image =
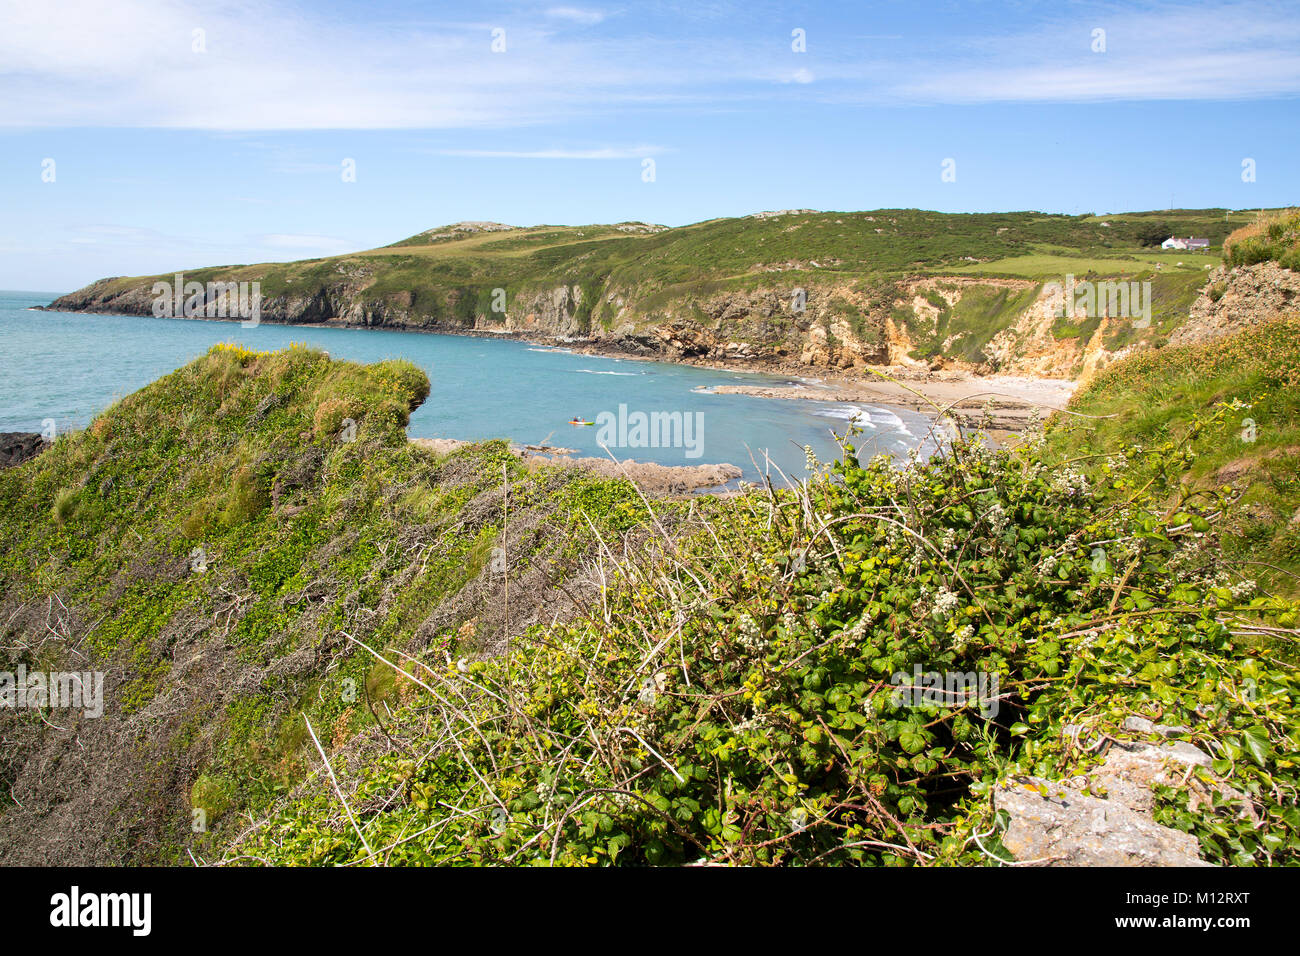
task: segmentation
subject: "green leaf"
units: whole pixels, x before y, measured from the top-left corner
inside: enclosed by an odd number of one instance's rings
[[[1272,752],[1272,747],[1266,729],[1256,726],[1243,732],[1243,740],[1246,750],[1258,766],[1264,767],[1268,758]]]

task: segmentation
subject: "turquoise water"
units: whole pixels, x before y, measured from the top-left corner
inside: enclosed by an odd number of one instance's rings
[[[680,447],[612,447],[619,458],[679,465],[728,462],[741,467],[752,481],[762,472],[764,452],[791,477],[804,475],[803,444],[811,445],[823,462],[837,456],[830,430],[842,432],[853,418],[865,428],[857,443],[863,455],[881,451],[898,456],[921,444],[930,427],[927,418],[909,409],[709,394],[707,388],[728,384],[781,385],[789,378],[728,372],[671,364],[590,356],[508,340],[394,331],[273,325],[244,328],[233,322],[29,311],[32,306],[49,304],[55,293],[0,292],[0,431],[42,431],[44,420],[53,419],[60,431],[84,427],[112,402],[189,362],[220,341],[265,351],[300,341],[329,351],[334,358],[367,362],[404,357],[427,371],[431,395],[411,417],[411,436],[462,439],[506,438],[527,445],[547,442],[591,455],[606,455],[597,443],[598,428],[569,426],[569,418],[595,420],[603,412],[683,413],[702,428]]]

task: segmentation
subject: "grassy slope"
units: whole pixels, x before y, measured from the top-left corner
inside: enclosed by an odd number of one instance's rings
[[[1186,791],[1159,794],[1157,819],[1197,835],[1208,859],[1238,864],[1294,861],[1300,851],[1300,814],[1294,810],[1297,682],[1290,664],[1260,665],[1256,653],[1288,655],[1297,615],[1291,605],[1239,599],[1223,586],[1212,542],[1215,503],[1190,503],[1191,516],[1165,515],[1162,503],[1180,477],[1175,466],[1148,483],[1143,458],[1093,488],[1035,443],[1014,454],[971,446],[903,471],[880,459],[865,468],[847,462],[798,493],[765,493],[705,502],[683,539],[601,572],[608,585],[582,616],[562,627],[535,626],[506,657],[477,661],[466,674],[434,660],[416,672],[418,699],[393,717],[392,745],[373,757],[373,741],[355,741],[334,758],[351,769],[344,785],[361,833],[323,781],[301,789],[227,851],[228,861],[279,864],[668,864],[706,861],[755,865],[989,863],[1005,859],[987,793],[996,780],[1018,772],[1069,778],[1097,761],[1066,741],[1066,724],[1115,735],[1129,714],[1194,727],[1193,740],[1216,756],[1215,772],[1257,799],[1262,828],[1242,819],[1236,799],[1190,811]],[[891,674],[921,669],[996,672],[1007,695],[990,721],[970,707],[906,707],[890,698]],[[1261,621],[1292,629],[1276,640],[1232,635]],[[1133,497],[1127,510],[1108,507],[1114,487]]]
[[[391,673],[349,647],[342,633],[403,649],[417,643],[438,653],[468,653],[500,636],[499,577],[487,572],[500,543],[503,469],[511,470],[511,571],[536,578],[512,597],[512,620],[525,618],[549,583],[564,577],[592,540],[580,508],[608,535],[624,528],[641,505],[629,485],[549,470],[529,475],[499,441],[438,458],[411,445],[404,434],[408,413],[429,391],[423,372],[401,360],[360,367],[301,347],[266,355],[218,345],[205,356],[114,405],[83,431],[62,436],[47,453],[0,476],[0,670],[90,668],[107,672],[105,718],[70,722],[81,743],[52,733],[36,712],[0,712],[0,860],[22,854],[26,832],[38,833],[47,850],[62,846],[65,862],[159,861],[177,858],[189,840],[191,803],[207,810],[213,831],[266,804],[300,779],[312,751],[301,714],[308,713],[322,734],[348,736],[398,691]],[[107,783],[94,768],[112,768]]]
[[[1235,266],[1274,261],[1289,269],[1300,271],[1300,210],[1290,209],[1262,215],[1255,221],[1231,233],[1224,241],[1224,258],[1230,264]]]
[[[1228,555],[1241,565],[1239,572],[1283,593],[1300,593],[1300,414],[1300,318],[1293,317],[1243,331],[1234,336],[1204,344],[1141,353],[1102,372],[1073,398],[1069,409],[1100,420],[1062,419],[1052,439],[1066,454],[1085,455],[1113,452],[1126,443],[1154,447],[1170,441],[1177,444],[1198,416],[1210,415],[1217,405],[1230,404],[1233,427],[1224,433],[1221,441],[1201,450],[1188,476],[1190,486],[1202,489],[1230,485],[1241,497],[1242,507],[1235,509],[1223,541]]]

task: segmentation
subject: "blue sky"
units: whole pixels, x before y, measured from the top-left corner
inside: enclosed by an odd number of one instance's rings
[[[519,225],[643,220],[673,225],[776,208],[856,209],[918,207],[950,211],[1039,210],[1102,213],[1169,206],[1246,208],[1300,203],[1300,3],[856,2],[531,2],[470,4],[133,0],[0,0],[0,288],[66,291],[102,276],[149,273],[214,264],[295,259],[374,247],[450,221],[485,218]],[[1243,182],[1242,162],[1254,160],[1255,181]],[[946,159],[955,161],[955,182],[941,177]],[[355,161],[355,182],[344,181],[343,163]]]

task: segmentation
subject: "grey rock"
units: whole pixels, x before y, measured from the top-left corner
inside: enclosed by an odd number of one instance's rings
[[[1155,734],[1166,737],[1175,736],[1187,736],[1192,732],[1184,726],[1155,724],[1151,721],[1137,716],[1130,716],[1125,719],[1122,726],[1126,730],[1138,733]]]
[[[1072,790],[1061,783],[1034,777],[1019,777],[1004,782],[994,793],[994,806],[1009,813],[1010,822],[1001,842],[1023,864],[1070,866],[1210,866],[1199,857],[1199,842],[1191,835],[1155,823],[1150,817],[1117,801],[1101,799]]]
[[[1103,765],[1089,775],[1090,787],[1103,788],[1109,798],[1137,811],[1149,811],[1154,804],[1153,786],[1183,786],[1190,778],[1190,771],[1196,767],[1210,768],[1212,762],[1210,757],[1197,747],[1182,741],[1155,744],[1133,741],[1117,741],[1107,752]]]
[[[0,432],[0,469],[16,466],[36,456],[46,449],[50,444],[40,433],[28,432]]]

